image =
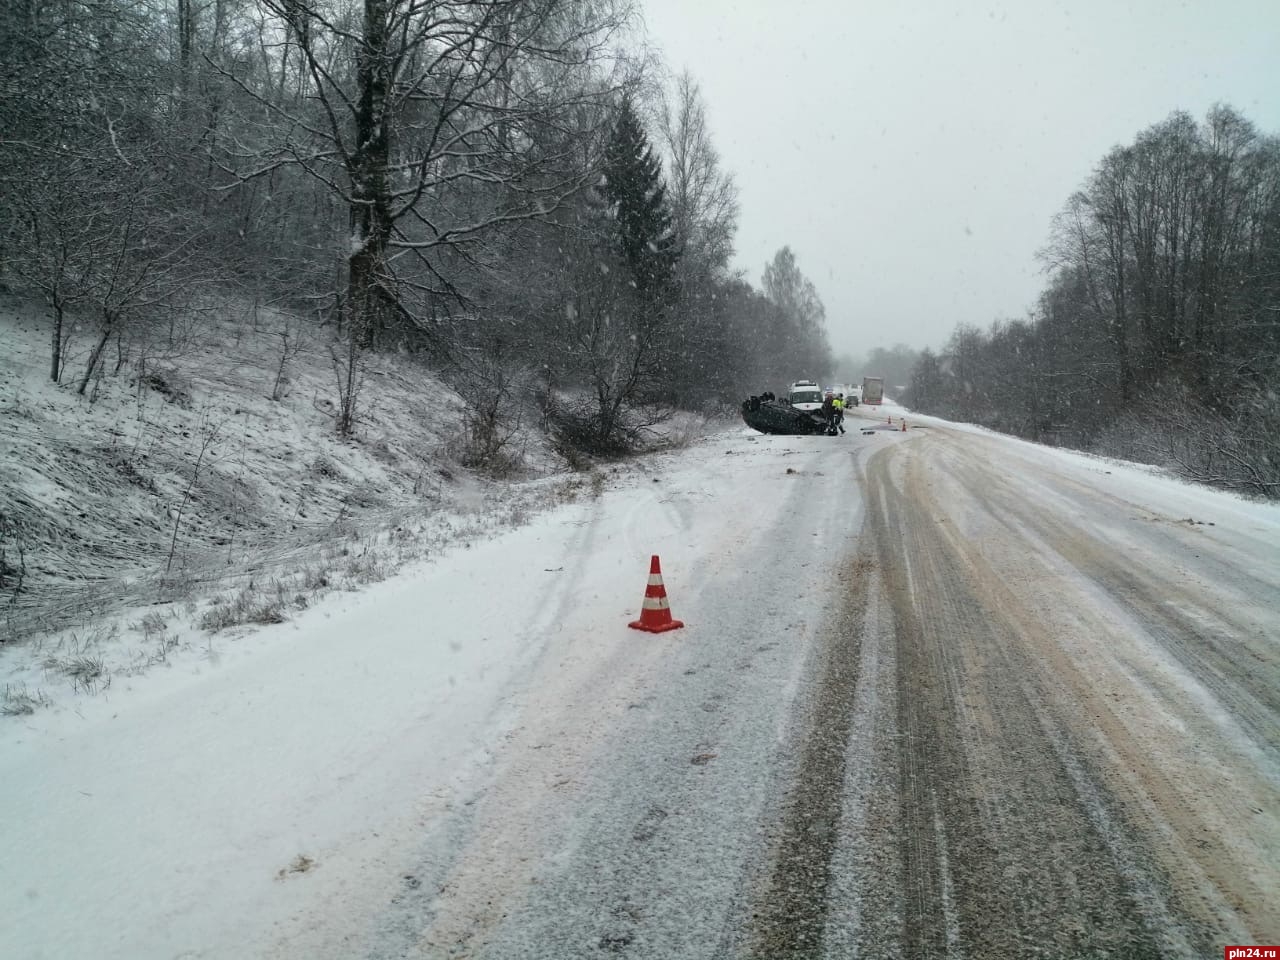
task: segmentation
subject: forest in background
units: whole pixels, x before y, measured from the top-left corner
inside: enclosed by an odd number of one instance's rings
[[[292,313],[331,332],[336,431],[348,437],[359,425],[363,359],[372,351],[405,351],[442,375],[467,399],[477,466],[502,448],[504,411],[514,403],[539,402],[549,427],[588,453],[614,453],[636,447],[646,425],[675,407],[707,409],[804,374],[826,377],[832,368],[822,301],[785,245],[767,266],[759,290],[730,268],[739,206],[732,174],[720,164],[695,78],[668,75],[646,47],[633,4],[613,0],[13,0],[0,22],[0,283],[49,306],[49,377],[85,395],[102,376],[146,377],[148,363],[183,350],[183,334],[228,293]],[[86,360],[68,370],[68,342],[87,333],[94,344]]]
[[[1235,110],[1219,105],[1201,122],[1181,111],[1141,132],[1132,143],[1113,148],[1064,207],[1041,254],[1050,280],[1028,319],[995,322],[988,331],[960,325],[942,350],[923,350],[912,371],[906,401],[914,409],[1032,439],[1171,467],[1187,478],[1273,498],[1280,497],[1280,138],[1263,134]]]
[[[914,408],[1044,441],[1170,465],[1192,478],[1275,497],[1280,485],[1280,146],[1230,107],[1217,107],[1201,122],[1179,112],[1110,152],[1060,213],[1043,254],[1050,281],[1028,318],[958,329],[941,351],[878,347],[864,358],[832,357],[821,298],[787,245],[766,266],[758,288],[730,266],[740,205],[732,174],[720,163],[695,77],[668,74],[647,47],[634,5],[622,0],[13,0],[0,15],[0,285],[48,306],[50,379],[88,396],[104,375],[145,379],[156,363],[187,349],[186,334],[231,297],[286,311],[325,332],[332,366],[335,430],[345,438],[358,429],[364,358],[374,351],[407,353],[444,378],[466,399],[474,467],[500,463],[512,405],[538,404],[546,426],[567,444],[594,454],[634,450],[651,424],[676,407],[703,410],[806,376],[843,383],[878,374]],[[68,347],[87,337],[93,345],[84,357]]]

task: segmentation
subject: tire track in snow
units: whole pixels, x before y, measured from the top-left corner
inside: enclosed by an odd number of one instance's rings
[[[1257,668],[1258,658],[1270,652],[1227,593],[1180,575],[1168,530],[1154,530],[1122,503],[1118,518],[1112,498],[1076,488],[1068,503],[1053,510],[1033,509],[1018,476],[993,477],[982,467],[983,455],[942,434],[932,452],[938,473],[951,476],[982,509],[987,522],[1036,547],[1033,564],[1025,547],[1018,559],[1024,569],[1039,567],[1053,571],[1054,595],[1032,594],[1040,609],[1014,596],[1017,580],[994,553],[989,561],[969,546],[967,562],[982,572],[983,602],[1018,623],[1027,661],[1066,727],[1076,728],[1070,762],[1093,772],[1119,804],[1130,835],[1138,837],[1178,895],[1185,922],[1196,928],[1204,950],[1214,943],[1264,940],[1277,926],[1275,854],[1280,845],[1268,827],[1280,809],[1275,776],[1276,671]],[[1123,525],[1138,541],[1129,550],[1115,546]],[[1094,518],[1088,531],[1067,516]],[[953,547],[964,553],[966,540],[953,532]],[[1037,629],[1036,621],[1053,621],[1053,630]],[[1035,481],[1058,485],[1057,475]]]
[[[1123,955],[1131,957],[1190,955],[1187,940],[1164,903],[1165,878],[1127,828],[1123,813],[1079,754],[1073,734],[1049,709],[1034,666],[1025,659],[1019,625],[987,601],[972,563],[953,545],[944,506],[931,498],[924,452],[933,441],[926,436],[916,443],[896,446],[873,457],[868,467],[868,518],[893,611],[897,650],[900,799],[899,821],[881,840],[900,845],[901,943],[865,943],[863,953],[870,956],[1022,957],[1037,949],[1056,955]]]
[[[819,640],[822,661],[816,685],[812,693],[796,778],[783,807],[782,819],[771,838],[772,863],[770,880],[753,912],[749,956],[762,960],[813,957],[819,956],[827,910],[828,888],[833,880],[832,863],[839,834],[847,757],[859,680],[860,640],[867,607],[869,570],[858,567],[836,618]]]
[[[1122,608],[1128,609],[1157,642],[1213,693],[1219,702],[1273,759],[1280,758],[1280,687],[1274,680],[1280,664],[1260,643],[1251,642],[1257,629],[1236,614],[1222,596],[1208,597],[1189,584],[1176,582],[1164,573],[1148,571],[1123,552],[1060,521],[1056,512],[1032,509],[1002,478],[993,479],[972,459],[957,449],[951,464],[993,518],[1015,531],[1032,530],[1079,572],[1109,593]],[[1152,555],[1166,556],[1185,547],[1168,537],[1166,532],[1130,522],[1130,526],[1153,545]],[[1109,519],[1109,504],[1095,504],[1089,512]],[[1089,496],[1089,491],[1079,490],[1077,496]]]

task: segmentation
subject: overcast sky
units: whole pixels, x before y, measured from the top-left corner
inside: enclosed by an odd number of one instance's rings
[[[702,88],[715,143],[739,187],[741,207],[736,263],[758,287],[764,263],[788,243],[825,302],[831,342],[838,353],[903,342],[913,347],[940,346],[959,321],[987,327],[993,319],[1025,316],[1046,281],[1034,254],[1047,240],[1051,219],[1109,149],[1182,108],[1201,118],[1215,101],[1232,104],[1266,133],[1280,134],[1280,0],[1093,0],[990,2],[894,0],[642,0],[648,32],[674,73],[688,66]]]

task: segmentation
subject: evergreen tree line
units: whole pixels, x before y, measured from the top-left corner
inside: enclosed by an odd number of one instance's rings
[[[912,372],[908,403],[917,410],[982,424],[1024,437],[1172,466],[1188,477],[1275,498],[1280,492],[1280,139],[1262,134],[1235,110],[1219,105],[1200,123],[1181,111],[1142,132],[1133,143],[1110,151],[1056,219],[1044,257],[1051,281],[1028,320],[997,322],[987,331],[961,325],[940,352],[923,351]]]
[[[504,443],[504,412],[537,399],[551,428],[590,450],[621,450],[637,442],[646,425],[674,407],[725,404],[803,373],[825,376],[831,367],[821,300],[784,246],[757,289],[729,267],[738,215],[737,188],[714,150],[699,89],[688,73],[665,83],[635,37],[634,10],[621,0],[16,0],[0,16],[0,282],[50,306],[50,377],[84,392],[95,376],[140,373],[142,358],[181,349],[180,332],[232,292],[309,317],[332,335],[338,431],[348,435],[358,426],[362,360],[371,350],[407,350],[444,372],[467,398],[477,463],[495,458]]]

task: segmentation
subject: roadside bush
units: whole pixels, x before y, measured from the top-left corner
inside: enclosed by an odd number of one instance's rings
[[[230,600],[224,597],[215,599],[199,620],[199,626],[203,629],[214,632],[244,623],[273,624],[283,623],[288,619],[285,613],[287,602],[283,584],[276,584],[275,596],[263,596],[251,582]]]
[[[568,449],[589,457],[618,458],[635,452],[643,447],[643,438],[637,427],[617,410],[602,411],[594,399],[588,397],[571,399],[558,398],[548,405],[548,423],[556,448],[563,453]]]
[[[1184,392],[1143,402],[1100,433],[1093,447],[1095,452],[1169,468],[1186,479],[1269,498],[1280,498],[1280,403],[1260,390],[1255,397],[1243,398],[1237,404],[1237,412],[1232,418],[1208,408]]]
[[[518,475],[523,469],[523,458],[510,448],[510,442],[517,434],[520,424],[518,418],[514,423],[502,424],[492,412],[477,411],[468,407],[461,431],[447,444],[447,453],[461,465],[496,479],[509,479]]]

